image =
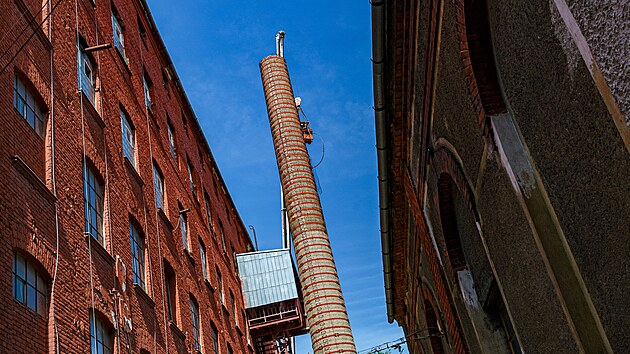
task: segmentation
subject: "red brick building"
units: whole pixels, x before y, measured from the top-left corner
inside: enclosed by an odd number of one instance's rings
[[[0,2],[0,141],[0,255],[0,353],[88,353],[145,353],[246,353],[252,351],[245,323],[240,282],[236,273],[233,254],[253,249],[251,242],[222,179],[203,134],[144,0],[13,1]]]

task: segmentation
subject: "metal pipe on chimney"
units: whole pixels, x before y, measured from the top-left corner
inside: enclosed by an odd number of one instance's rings
[[[268,56],[261,61],[260,67],[272,135],[289,222],[304,299],[307,325],[309,327],[314,354],[333,353],[357,353],[328,236],[318,192],[315,185],[311,163],[306,147],[286,63],[283,57],[283,45],[284,31],[277,34],[277,55]]]
[[[276,41],[276,55],[280,57],[284,57],[284,41],[285,33],[282,29],[275,35]]]

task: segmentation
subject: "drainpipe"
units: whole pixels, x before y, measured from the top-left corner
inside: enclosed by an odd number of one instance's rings
[[[389,169],[388,123],[385,108],[385,57],[385,4],[386,0],[372,0],[372,39],[373,55],[372,59],[373,65],[374,104],[378,169],[379,199],[382,252],[387,314],[389,323],[393,323],[394,317],[393,291],[392,278],[391,251],[390,203]]]

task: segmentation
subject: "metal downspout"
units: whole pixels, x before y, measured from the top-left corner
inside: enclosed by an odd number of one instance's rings
[[[385,56],[385,4],[386,0],[372,0],[372,33],[374,97],[374,102],[378,172],[380,220],[384,279],[388,322],[393,323],[394,317],[393,292],[391,262],[391,250],[390,215],[388,155],[389,151],[387,121],[385,109],[385,70],[384,66]]]

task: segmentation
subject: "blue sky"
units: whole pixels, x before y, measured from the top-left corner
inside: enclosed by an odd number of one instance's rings
[[[357,347],[361,350],[401,337],[403,333],[396,324],[388,324],[385,307],[378,216],[375,143],[371,69],[370,6],[368,1],[252,1],[247,3],[225,0],[193,0],[176,2],[149,0],[151,10],[231,194],[246,225],[255,225],[261,250],[281,247],[279,181],[258,66],[263,57],[275,52],[275,34],[280,28],[287,32],[285,53],[296,95],[302,97],[302,106],[316,132],[325,143],[325,160],[316,170],[321,187],[323,208]],[[312,352],[308,336],[298,337],[298,354]],[[319,161],[322,151],[321,139],[317,139],[310,148],[312,160]]]

